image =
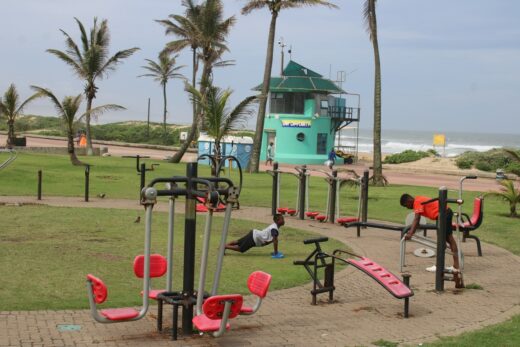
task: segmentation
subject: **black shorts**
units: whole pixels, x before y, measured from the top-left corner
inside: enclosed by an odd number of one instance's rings
[[[256,246],[253,236],[253,230],[250,231],[250,232],[243,237],[238,240],[238,245],[241,253],[243,253],[247,251],[251,248],[255,246]]]

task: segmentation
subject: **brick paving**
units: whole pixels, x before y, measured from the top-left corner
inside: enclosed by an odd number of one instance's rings
[[[417,258],[411,254],[416,247],[412,244],[407,247],[407,271],[412,273],[411,282],[415,295],[410,302],[410,319],[402,319],[403,301],[395,299],[369,277],[351,267],[347,267],[336,275],[335,303],[325,303],[325,293],[317,306],[310,305],[310,283],[300,287],[270,292],[257,315],[238,317],[231,322],[232,329],[220,338],[197,335],[171,342],[168,334],[156,332],[156,313],[154,305],[145,319],[135,322],[112,324],[100,324],[93,321],[87,310],[12,312],[0,312],[0,347],[15,346],[243,346],[366,346],[379,339],[412,345],[434,340],[441,336],[455,335],[503,321],[520,312],[520,270],[520,258],[501,248],[483,243],[484,257],[478,257],[472,239],[462,245],[465,255],[465,283],[478,283],[484,290],[454,290],[451,282],[446,283],[447,290],[439,295],[434,290],[434,274],[423,270],[434,263],[434,258]],[[357,238],[355,230],[333,225],[287,218],[286,226],[307,230],[334,238],[349,245],[355,252],[368,256],[395,273],[399,273],[399,233],[373,229],[362,230],[362,237]],[[41,203],[57,206],[82,207],[141,208],[135,200],[93,199],[87,204],[79,198],[47,197]],[[236,218],[265,222],[270,214],[269,209],[244,207],[233,214]],[[0,203],[37,203],[33,197],[0,197]],[[73,324],[82,326],[79,331],[59,332],[59,324]],[[171,326],[171,308],[167,306],[165,326]],[[165,210],[167,204],[159,203],[156,209]],[[451,264],[451,257],[447,257],[447,264]]]

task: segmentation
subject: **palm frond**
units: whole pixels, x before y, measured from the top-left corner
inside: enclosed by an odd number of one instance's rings
[[[115,111],[126,110],[126,108],[122,106],[115,104],[107,104],[99,106],[98,106],[91,109],[90,112],[85,112],[78,118],[81,119],[84,117],[88,114],[89,114],[93,117],[97,117],[108,111]]]
[[[122,59],[128,58],[129,57],[134,53],[140,49],[141,48],[135,47],[134,48],[123,50],[118,52],[106,61],[104,65],[99,69],[95,75],[95,77],[102,77],[106,76],[109,72],[114,70],[116,65],[120,63]]]
[[[366,0],[363,6],[363,16],[365,23],[365,28],[370,38],[372,43],[377,36],[377,25],[375,9],[376,3],[377,0]]]
[[[504,151],[516,161],[520,162],[520,155],[517,151],[510,149],[504,149]]]
[[[54,49],[48,49],[47,52],[50,53],[54,55],[61,60],[71,67],[73,71],[78,77],[83,78],[85,77],[85,73],[82,65],[80,65],[72,58],[64,52]]]
[[[63,106],[54,94],[48,89],[42,87],[31,85],[31,89],[32,89],[37,93],[48,98],[49,98],[53,105],[60,115],[61,116],[65,115],[64,114],[64,110]]]
[[[246,15],[252,12],[252,11],[264,8],[269,8],[269,5],[271,1],[265,0],[249,0],[247,4],[242,7],[241,12],[244,15]]]
[[[79,28],[81,35],[81,39],[83,47],[83,52],[87,52],[89,50],[90,46],[88,41],[88,37],[85,29],[82,23],[78,18],[74,17],[75,20]],[[95,18],[94,21],[95,23]]]
[[[75,57],[69,57],[80,64],[81,64],[82,60],[82,56],[80,51],[78,47],[74,41],[70,36],[70,35],[63,30],[59,29],[66,38],[67,53]]]
[[[288,0],[284,1],[280,1],[279,8],[280,9],[299,8],[303,7],[322,6],[327,7],[332,9],[336,9],[340,8],[336,5],[328,1],[318,0]]]

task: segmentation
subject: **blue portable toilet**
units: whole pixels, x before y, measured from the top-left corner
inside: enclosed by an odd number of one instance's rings
[[[250,137],[224,136],[221,142],[221,154],[224,156],[228,155],[235,156],[243,169],[248,165],[252,149],[253,139]],[[214,139],[205,134],[201,134],[198,140],[198,156],[205,154],[213,155],[214,147]],[[199,161],[200,164],[209,165],[210,163],[208,158],[203,160]],[[237,168],[236,162],[233,162],[232,167]],[[225,167],[229,167],[229,162],[226,160]]]

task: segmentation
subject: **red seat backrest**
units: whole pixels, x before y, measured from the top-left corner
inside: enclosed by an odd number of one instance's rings
[[[154,278],[163,276],[167,270],[167,262],[166,258],[159,254],[150,254],[150,277]],[[135,275],[139,278],[144,278],[144,255],[139,255],[135,257],[133,267]]]
[[[203,312],[208,318],[213,320],[222,319],[223,314],[226,301],[232,301],[232,304],[229,317],[230,319],[235,317],[239,314],[242,307],[243,301],[242,295],[236,294],[231,294],[229,295],[218,295],[210,297],[204,302],[203,307]]]
[[[473,213],[470,220],[472,225],[476,225],[479,224],[479,220],[481,217],[482,212],[483,208],[483,199],[480,197],[476,197],[474,200],[474,206]]]
[[[264,298],[266,295],[270,285],[272,277],[271,275],[262,271],[256,271],[251,273],[247,281],[248,288],[252,294],[256,295],[261,298]]]
[[[106,286],[101,279],[98,278],[90,274],[87,275],[87,280],[89,280],[91,284],[94,296],[94,299],[97,304],[101,304],[102,303],[106,300],[108,295],[108,291]]]

